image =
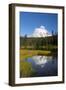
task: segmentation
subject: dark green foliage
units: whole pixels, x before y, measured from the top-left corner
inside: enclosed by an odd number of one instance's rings
[[[57,44],[58,40],[57,42],[58,38],[58,36],[57,35],[53,35],[53,36],[46,37],[36,38],[30,38],[32,37],[28,38],[26,37],[28,36],[22,37],[20,37],[20,48],[25,49],[31,49],[35,50],[33,49],[38,50],[51,50],[51,51],[55,50],[56,52],[57,48],[58,44],[57,46],[58,42]]]

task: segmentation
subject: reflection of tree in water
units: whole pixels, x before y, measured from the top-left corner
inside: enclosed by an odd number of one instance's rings
[[[28,58],[24,60],[23,59],[20,63],[20,77],[29,77],[42,76],[52,76],[57,75],[57,59],[56,61],[57,58],[56,57],[48,56],[33,56],[32,58]]]
[[[52,64],[54,64],[57,59],[57,56],[53,57],[52,58]]]

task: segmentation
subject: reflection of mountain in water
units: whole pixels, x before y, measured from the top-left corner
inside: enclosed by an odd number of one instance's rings
[[[35,64],[39,65],[43,64],[44,66],[45,62],[46,64],[48,60],[52,60],[52,59],[51,55],[50,57],[44,56],[33,56],[32,58],[35,63]]]
[[[51,56],[34,56],[29,58],[28,58],[24,60],[22,60],[22,62],[31,63],[31,67],[34,72],[36,72],[31,76],[35,77],[44,76],[57,76],[58,74],[58,67],[57,62],[58,64],[57,57]],[[29,65],[29,64],[28,63],[28,65]],[[27,68],[28,68],[28,67],[27,66]]]
[[[31,58],[27,59],[27,62],[31,62],[32,63],[32,67],[36,72],[36,76],[56,76],[57,74],[57,68],[58,70],[57,65],[57,57],[49,56],[34,56]]]

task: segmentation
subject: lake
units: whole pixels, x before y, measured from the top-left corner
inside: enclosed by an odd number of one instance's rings
[[[20,77],[34,77],[47,76],[57,76],[58,74],[58,63],[57,56],[47,56],[35,55],[37,56],[33,56],[26,59],[20,61]]]

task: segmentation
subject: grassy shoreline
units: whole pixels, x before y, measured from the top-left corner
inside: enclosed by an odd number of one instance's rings
[[[47,56],[52,54],[52,52],[48,50],[32,50],[20,49],[20,60],[24,59],[25,58],[31,57],[35,55],[46,55]]]

